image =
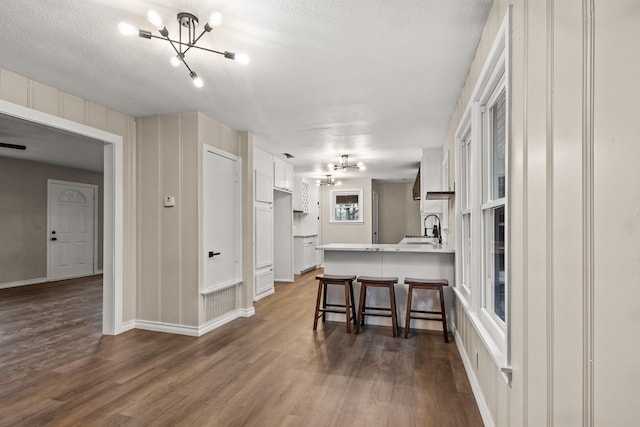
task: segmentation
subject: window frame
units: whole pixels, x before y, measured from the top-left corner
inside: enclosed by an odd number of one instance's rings
[[[330,223],[334,223],[339,224],[343,223],[348,224],[354,224],[352,223],[360,224],[364,223],[363,198],[364,193],[363,188],[355,188],[353,189],[336,189],[330,191]],[[336,219],[335,211],[336,205],[336,197],[344,195],[358,195],[358,214],[359,218],[356,220],[346,220]]]
[[[506,382],[510,381],[510,307],[510,275],[510,193],[511,135],[510,44],[511,18],[509,9],[501,25],[455,133],[456,141],[456,180],[461,183],[456,211],[456,245],[462,256],[456,256],[456,281],[454,291],[496,365],[503,372]],[[495,312],[494,301],[487,305],[488,289],[495,288],[495,277],[492,283],[488,282],[488,263],[494,255],[489,238],[494,232],[495,223],[490,230],[487,220],[495,215],[496,209],[504,206],[504,283],[504,322]],[[492,109],[504,91],[505,103],[505,181],[504,196],[494,199],[493,188],[493,160]],[[470,218],[471,242],[467,244],[470,254],[471,275],[468,283],[464,283],[465,240],[463,218],[467,214]],[[468,189],[462,169],[465,165],[462,156],[467,150],[463,147],[470,140],[471,148],[471,165],[466,165],[466,170],[470,172]],[[465,206],[468,200],[471,206]]]

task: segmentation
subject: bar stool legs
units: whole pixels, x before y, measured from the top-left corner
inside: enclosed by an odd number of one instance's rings
[[[444,286],[448,286],[448,281],[445,279],[434,280],[407,278],[403,282],[409,286],[408,292],[405,327],[404,336],[408,339],[411,319],[436,320],[441,320],[442,324],[445,343],[449,342],[444,295]],[[438,291],[440,302],[440,311],[412,310],[413,294],[413,290],[433,290]],[[423,316],[416,316],[412,313],[417,313],[431,315],[431,317]]]
[[[321,317],[324,323],[326,319],[326,312],[331,312],[345,314],[346,320],[346,327],[347,333],[351,333],[351,321],[353,321],[357,331],[358,329],[353,292],[353,281],[357,278],[354,276],[321,275],[316,277],[318,281],[318,291],[315,310],[313,331],[317,329],[318,318]],[[344,287],[345,304],[339,304],[327,303],[327,285],[339,285]],[[322,300],[322,308],[319,307]],[[333,307],[340,307],[341,309]]]
[[[374,277],[360,276],[357,280],[361,285],[358,312],[358,319],[355,333],[359,333],[360,326],[364,326],[365,316],[390,317],[392,322],[392,330],[394,339],[398,335],[397,326],[397,317],[395,295],[395,291],[394,287],[398,280],[396,277]],[[390,307],[366,307],[366,294],[369,287],[387,288],[389,291]],[[366,311],[368,310],[377,310],[376,312]],[[389,313],[383,313],[379,311],[384,311]]]

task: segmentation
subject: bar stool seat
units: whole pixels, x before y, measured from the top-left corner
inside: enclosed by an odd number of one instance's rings
[[[318,291],[315,311],[313,331],[317,329],[318,318],[322,316],[322,321],[325,322],[325,312],[331,312],[345,314],[346,318],[346,327],[347,333],[351,333],[351,321],[353,321],[357,328],[357,320],[353,290],[353,282],[357,276],[351,276],[331,275],[325,274],[316,276],[316,280],[318,280]],[[327,303],[327,285],[339,285],[344,287],[345,304],[339,304]],[[322,307],[319,306],[322,299]]]
[[[358,320],[355,333],[359,333],[359,328],[364,325],[365,316],[390,317],[392,322],[392,327],[393,337],[398,337],[395,292],[394,286],[398,281],[398,277],[381,277],[359,276],[357,281],[361,284],[358,313]],[[366,307],[366,291],[371,287],[387,288],[389,291],[389,298],[390,302],[389,307]],[[374,312],[366,310],[376,310]]]
[[[404,283],[408,285],[408,294],[406,314],[405,329],[404,333],[406,339],[408,337],[411,319],[434,320],[438,320],[442,321],[445,344],[449,342],[446,315],[444,295],[444,287],[448,285],[448,280],[444,279],[434,279],[405,278]],[[412,299],[414,290],[431,290],[439,292],[440,306],[441,311],[412,310]],[[429,316],[414,315],[413,313],[417,313],[424,314]]]

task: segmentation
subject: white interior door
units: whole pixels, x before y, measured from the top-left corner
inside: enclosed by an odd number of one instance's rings
[[[48,180],[48,280],[56,280],[90,275],[94,273],[96,207],[95,209],[97,189],[95,185]]]
[[[240,200],[239,159],[235,156],[206,146],[204,158],[204,184],[203,245],[204,259],[203,280],[202,289],[207,292],[233,285],[241,282],[240,261]]]

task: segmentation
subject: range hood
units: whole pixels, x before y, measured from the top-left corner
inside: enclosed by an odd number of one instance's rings
[[[420,179],[421,175],[420,173],[420,169],[419,167],[418,172],[412,190],[413,200],[421,200],[421,196]]]
[[[425,196],[425,200],[448,200],[454,197],[455,193],[454,191],[428,191]]]

